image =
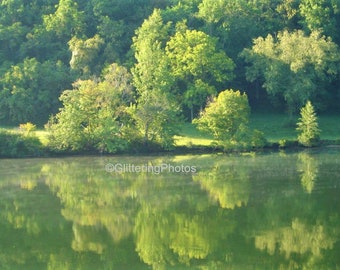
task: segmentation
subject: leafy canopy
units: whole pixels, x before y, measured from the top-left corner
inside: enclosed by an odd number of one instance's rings
[[[102,81],[92,80],[79,81],[74,84],[74,89],[64,91],[60,98],[63,104],[63,107],[50,124],[51,137],[50,138],[50,146],[57,150],[71,150],[75,151],[86,150],[96,150],[113,153],[126,148],[126,141],[123,135],[122,128],[126,108],[132,100],[132,88],[130,84],[131,79],[129,74],[126,69],[113,63],[108,69]]]
[[[282,97],[287,104],[289,113],[293,113],[310,99],[311,100],[315,99],[324,95],[325,88],[338,73],[338,64],[340,57],[337,45],[328,38],[321,36],[319,32],[315,31],[308,36],[305,35],[303,31],[298,30],[292,32],[284,31],[278,33],[276,38],[269,34],[266,38],[260,37],[255,40],[251,49],[245,49],[241,54],[251,66],[246,69],[247,80],[253,82],[258,79],[263,80],[263,86],[270,95]],[[326,86],[321,88],[320,85]]]
[[[232,79],[233,77],[234,62],[228,57],[224,51],[218,49],[216,39],[201,31],[185,29],[187,30],[178,29],[176,33],[168,42],[165,49],[171,68],[171,73],[176,82],[175,91],[179,95],[183,97],[182,104],[188,106],[191,110],[196,106],[202,107],[205,104],[207,97],[217,92],[216,87],[219,83],[223,83]]]

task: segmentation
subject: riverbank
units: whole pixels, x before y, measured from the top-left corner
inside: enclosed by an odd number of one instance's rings
[[[16,127],[6,127],[1,129],[2,136],[0,142],[0,157],[12,158],[23,157],[56,156],[91,154],[101,154],[103,153],[76,152],[65,152],[57,153],[48,148],[48,132],[44,130],[40,130],[32,131],[29,136],[25,135]],[[273,150],[302,148],[297,141],[297,133],[295,130],[295,124],[298,117],[290,119],[284,114],[267,114],[253,113],[250,119],[250,128],[259,130],[264,133],[267,142],[263,149]],[[193,125],[189,123],[182,124],[181,130],[178,135],[174,137],[175,144],[173,149],[169,151],[162,151],[158,148],[151,151],[147,148],[141,149],[135,149],[129,152],[131,154],[142,154],[159,152],[178,153],[202,153],[221,152],[226,150],[217,145],[213,138],[209,135],[201,132]],[[329,146],[340,146],[340,115],[321,115],[319,118],[319,126],[321,130],[320,147]],[[257,151],[260,149],[248,149],[248,151]],[[241,151],[238,148],[234,151]],[[11,135],[14,138],[10,139]]]

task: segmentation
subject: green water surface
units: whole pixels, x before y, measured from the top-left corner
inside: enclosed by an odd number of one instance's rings
[[[314,150],[289,153],[279,152],[258,154],[158,156],[73,157],[68,158],[0,160],[0,269],[184,269],[340,269],[340,149],[328,148],[323,150]]]

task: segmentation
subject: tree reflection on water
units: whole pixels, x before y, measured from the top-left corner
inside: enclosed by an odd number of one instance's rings
[[[8,175],[6,161],[0,165],[0,190],[1,194],[0,207],[0,264],[2,268],[63,269],[86,269],[127,268],[142,269],[150,266],[154,269],[166,269],[171,266],[205,269],[245,268],[326,269],[340,267],[339,241],[340,229],[339,205],[340,199],[339,189],[334,186],[334,179],[339,173],[338,169],[329,170],[330,166],[337,169],[340,163],[334,154],[320,154],[300,153],[260,155],[254,157],[237,155],[219,156],[145,157],[141,158],[119,157],[124,162],[134,163],[161,164],[165,162],[197,166],[198,172],[193,174],[164,172],[160,174],[140,173],[108,173],[104,169],[107,158],[78,158],[39,160],[15,160],[17,170]],[[316,180],[323,185],[314,193]]]

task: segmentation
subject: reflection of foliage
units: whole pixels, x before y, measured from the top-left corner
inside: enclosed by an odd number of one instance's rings
[[[199,182],[204,190],[208,190],[207,191],[213,200],[218,202],[222,208],[234,209],[236,207],[240,207],[247,204],[249,195],[250,188],[249,181],[249,176],[248,172],[243,169],[238,171],[234,166],[227,167],[216,165],[207,172],[201,172],[194,176],[194,180]]]
[[[170,236],[170,248],[179,256],[179,260],[188,264],[191,259],[203,259],[213,252],[217,246],[219,236],[223,236],[222,230],[229,233],[232,229],[232,225],[219,230],[217,222],[218,219],[214,220],[210,219],[208,216],[201,213],[200,215],[187,216],[189,214],[176,214],[173,216],[174,220],[174,226],[171,227]],[[210,228],[216,228],[213,230]]]
[[[141,206],[141,208],[136,218],[134,231],[136,239],[136,250],[143,261],[157,269],[167,265],[182,264],[190,265],[190,261],[204,259],[216,251],[220,239],[225,239],[233,230],[235,226],[233,221],[225,218],[227,213],[214,213],[211,217],[209,201],[203,192],[199,189],[199,185],[191,183],[191,178],[184,175],[176,175],[162,174],[154,178],[141,173],[134,182],[133,189]],[[176,161],[180,161],[185,165],[189,160],[177,158]],[[165,162],[165,160],[153,161],[154,164]],[[206,163],[206,158],[201,161],[196,160],[197,163],[201,162]]]
[[[89,243],[84,243],[89,239],[96,237],[87,238],[88,226],[92,226],[105,228],[109,233],[114,242],[119,242],[130,235],[132,228],[133,206],[133,202],[130,198],[126,183],[119,181],[112,181],[112,179],[107,179],[108,175],[104,170],[101,172],[95,172],[95,166],[88,166],[85,168],[79,168],[79,162],[63,163],[58,165],[57,171],[54,166],[45,166],[43,171],[48,175],[47,182],[53,192],[57,194],[64,206],[62,213],[67,220],[73,221],[74,225],[74,248],[79,249],[87,247],[91,250],[95,248],[93,243],[89,240]],[[99,247],[98,252],[102,253],[101,243],[95,246]],[[95,233],[94,230],[91,234]]]
[[[300,254],[302,255],[310,253],[314,256],[318,257],[321,256],[321,251],[325,249],[332,249],[335,242],[334,236],[327,234],[323,225],[318,224],[314,225],[308,225],[296,218],[292,222],[291,226],[279,228],[274,231],[269,231],[264,234],[255,237],[255,246],[261,250],[266,250],[269,254],[273,255],[278,247],[280,253],[285,254],[286,258],[290,258],[294,254]]]
[[[166,244],[165,238],[168,237],[167,233],[168,224],[168,220],[158,215],[155,210],[147,206],[142,208],[136,218],[135,226],[136,242],[136,250],[143,261],[147,264],[152,265],[156,269],[161,269],[163,265],[169,264],[174,265],[174,255]]]
[[[2,161],[0,165],[0,266],[5,269],[26,269],[31,267],[35,269],[147,269],[187,268],[206,269],[248,269],[257,266],[263,269],[333,269],[339,265],[339,217],[337,206],[339,202],[338,191],[333,189],[331,194],[323,189],[311,196],[302,191],[296,172],[296,160],[299,171],[314,170],[318,165],[316,157],[304,154],[290,154],[258,155],[254,158],[244,156],[218,155],[167,157],[111,157],[111,162],[157,165],[164,163],[197,165],[198,171],[195,175],[166,173],[157,175],[149,173],[107,173],[104,169],[106,158],[80,158],[52,159],[41,161]],[[334,165],[334,154],[324,158],[318,173],[321,179],[330,164]],[[335,183],[326,176],[324,187]],[[6,168],[13,173],[2,173]],[[273,173],[280,172],[279,177]]]
[[[301,183],[303,187],[306,191],[308,193],[312,193],[317,175],[318,173],[318,164],[317,160],[307,153],[303,152],[298,155],[298,159],[299,161],[298,165],[298,169],[301,173]]]
[[[195,211],[194,206],[187,205],[187,208],[182,209],[182,205],[178,205],[174,211],[160,210],[149,205],[144,205],[137,216],[135,224],[136,246],[136,250],[143,261],[147,264],[151,265],[156,269],[171,265],[184,264],[189,265],[192,260],[206,259],[210,255],[215,253],[219,246],[220,241],[224,239],[233,232],[235,225],[233,221],[226,218],[227,216],[221,212],[212,218],[208,212],[199,212]]]
[[[74,224],[73,227],[74,239],[72,242],[72,248],[76,251],[92,251],[97,253],[101,255],[105,247],[103,239],[100,239],[98,232],[94,226],[81,226],[77,224]]]

